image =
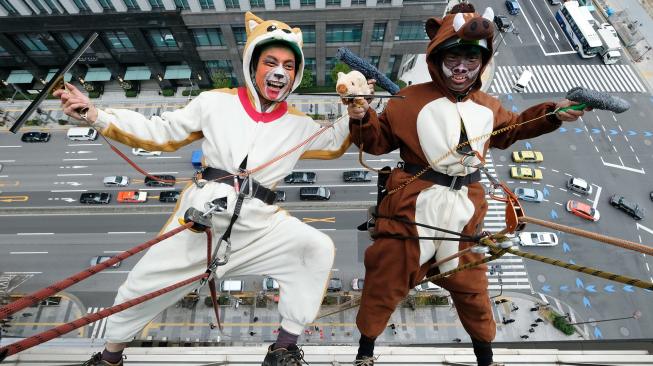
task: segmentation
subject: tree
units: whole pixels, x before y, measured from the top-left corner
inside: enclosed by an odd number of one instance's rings
[[[231,79],[229,75],[223,70],[219,69],[221,70],[214,71],[211,75],[211,79],[213,83],[213,87],[217,89],[224,88],[230,88],[231,86]]]
[[[303,74],[301,82],[299,86],[301,88],[309,88],[314,86],[313,74],[312,69],[309,69],[305,68]]]
[[[339,61],[332,69],[330,73],[331,78],[334,85],[336,85],[338,72],[340,72],[347,73],[351,71],[351,68],[347,65]]]

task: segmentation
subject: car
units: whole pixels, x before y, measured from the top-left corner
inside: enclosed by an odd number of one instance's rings
[[[520,232],[518,236],[519,242],[523,246],[554,246],[558,244],[558,238],[556,234],[551,232]]]
[[[268,291],[277,290],[279,289],[279,285],[277,281],[270,277],[265,277],[262,282],[262,286],[263,290]]]
[[[282,190],[278,190],[275,192],[276,194],[275,202],[285,202],[286,200],[286,192]]]
[[[542,180],[543,176],[541,170],[536,168],[520,167],[512,167],[510,172],[511,178],[517,179],[534,180]]]
[[[150,151],[140,148],[133,148],[132,150],[132,154],[138,156],[160,156],[162,152],[160,151]]]
[[[316,181],[316,173],[312,172],[293,172],[284,178],[284,182],[288,184],[314,184]]]
[[[331,190],[327,187],[301,187],[300,190],[300,200],[329,200],[331,195]]]
[[[364,284],[364,279],[362,278],[354,278],[351,283],[351,286],[352,290],[356,291],[360,291],[363,290]]]
[[[245,284],[243,280],[223,280],[220,284],[220,292],[240,292],[244,291],[244,288]]]
[[[509,14],[513,15],[517,15],[520,13],[520,9],[521,10],[518,2],[514,0],[506,0],[505,3],[506,8],[507,8]]]
[[[371,180],[370,173],[369,171],[361,170],[357,170],[353,171],[347,171],[343,172],[343,180],[346,182],[370,182]]]
[[[112,258],[111,256],[96,256],[91,258],[90,263],[91,266],[94,266],[101,263],[106,261]],[[120,267],[121,263],[121,261],[120,261],[116,263],[112,265],[111,264],[111,268],[116,268]]]
[[[514,192],[520,200],[532,202],[541,202],[544,196],[542,191],[536,189],[519,187],[514,190]]]
[[[80,196],[80,203],[89,204],[109,204],[111,200],[112,194],[105,192],[89,192],[87,193],[82,193]]]
[[[414,287],[415,291],[421,292],[425,291],[434,292],[439,292],[443,291],[442,287],[439,286],[429,281],[430,282],[423,283],[418,285]]]
[[[140,191],[122,191],[118,193],[117,200],[120,203],[141,203],[147,201],[148,192]]]
[[[159,200],[160,202],[173,203],[177,202],[178,199],[180,195],[180,192],[175,190],[171,190],[173,191],[162,191],[159,195]]]
[[[27,132],[22,135],[21,140],[23,142],[47,142],[51,139],[51,134],[47,132]]]
[[[512,23],[508,18],[507,16],[503,15],[495,15],[493,20],[496,25],[498,30],[502,32],[508,32],[512,31],[514,27]]]
[[[650,200],[653,201],[653,192],[652,190],[649,194]]]
[[[331,278],[328,283],[327,291],[330,292],[337,292],[342,290],[342,281],[338,278]]]
[[[558,0],[548,0],[549,4],[554,6],[557,5],[561,5],[561,2]]]
[[[575,192],[587,195],[592,194],[592,188],[590,184],[588,184],[588,182],[583,179],[571,176],[568,180],[566,184],[566,187],[570,190],[575,191]]]
[[[514,162],[519,163],[539,163],[543,161],[543,155],[540,151],[524,150],[519,151],[514,151],[512,154],[512,158]]]
[[[609,202],[612,206],[617,208],[621,210],[630,216],[637,220],[640,220],[644,218],[645,210],[635,203],[630,201],[626,200],[624,196],[619,195],[615,194],[609,197]]]
[[[0,172],[2,172],[3,168],[3,164],[0,163]]]
[[[593,222],[599,221],[600,215],[599,211],[587,204],[577,201],[573,200],[569,200],[566,205],[567,211],[572,213],[575,215],[590,221],[595,221]]]
[[[176,182],[176,178],[171,175],[155,175],[151,176],[146,176],[144,182],[146,186],[155,187],[159,187],[174,186]],[[151,177],[157,178],[155,179]]]
[[[115,186],[123,187],[128,185],[129,183],[129,178],[126,176],[108,176],[103,179],[103,182],[104,186],[108,187]]]

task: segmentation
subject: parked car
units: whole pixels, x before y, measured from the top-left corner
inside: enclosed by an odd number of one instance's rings
[[[92,257],[90,261],[90,265],[93,266],[99,264],[108,260],[112,258],[111,256],[94,256],[96,257]],[[119,261],[111,266],[111,268],[116,268],[120,267],[121,263],[121,261]]]
[[[82,193],[80,196],[80,203],[89,204],[106,204],[110,203],[112,197],[110,193],[104,192],[90,192],[86,193]]]
[[[552,5],[561,5],[561,2],[558,0],[548,0],[549,4]]]
[[[543,161],[543,155],[540,151],[524,150],[519,151],[514,151],[512,154],[512,158],[514,162],[519,163],[539,163]]]
[[[270,277],[265,277],[262,282],[262,286],[263,290],[268,291],[277,290],[279,289],[279,285],[277,281]]]
[[[558,238],[555,233],[547,232],[520,232],[518,236],[519,242],[522,246],[554,246],[558,244]]]
[[[517,15],[519,14],[521,10],[518,2],[514,0],[506,0],[505,3],[508,13],[512,15]]]
[[[599,220],[600,216],[599,211],[587,204],[577,201],[573,200],[569,200],[566,205],[567,210],[575,215],[590,221],[594,221],[595,222]]]
[[[282,190],[277,190],[276,193],[276,197],[275,202],[285,202],[286,200],[286,192]]]
[[[536,168],[520,167],[512,167],[510,173],[511,177],[515,179],[536,180],[542,180],[543,176],[541,170]]]
[[[331,195],[330,189],[327,187],[301,187],[300,190],[300,200],[329,200]]]
[[[439,286],[429,281],[430,282],[423,283],[414,287],[415,290],[419,292],[427,291],[432,292],[438,292],[443,291],[442,287]]]
[[[21,140],[23,142],[47,142],[51,139],[51,134],[47,132],[27,132],[22,135]]]
[[[617,208],[621,210],[630,216],[637,220],[640,220],[644,218],[645,210],[635,203],[627,200],[622,196],[614,194],[615,195],[610,196],[609,201],[612,206]]]
[[[171,190],[173,191],[164,191],[160,192],[159,196],[159,200],[160,202],[173,203],[177,202],[178,199],[180,195],[180,191]]]
[[[330,292],[337,292],[342,290],[342,281],[338,278],[331,278],[328,283],[327,291]]]
[[[1,162],[0,164],[0,171],[1,173],[3,169],[3,165]]]
[[[494,22],[497,28],[500,32],[508,32],[512,31],[514,27],[513,26],[512,22],[509,20],[507,16],[503,15],[495,15],[494,18]]]
[[[588,182],[583,179],[575,177],[570,177],[566,184],[567,188],[570,190],[583,194],[587,195],[592,194],[592,188],[590,184],[588,184]]]
[[[244,291],[244,285],[245,285],[243,280],[223,280],[220,284],[220,292],[240,292]]]
[[[649,194],[650,200],[653,201],[653,192],[652,190]]]
[[[520,200],[532,202],[540,202],[543,200],[544,196],[542,191],[530,188],[517,187],[514,192]]]
[[[364,279],[362,278],[354,278],[351,283],[351,286],[352,290],[356,291],[360,291],[363,290],[364,284]]]
[[[369,171],[361,170],[358,170],[354,171],[347,171],[343,172],[343,180],[346,182],[370,182],[371,180],[370,173]]]
[[[146,186],[155,187],[159,187],[174,186],[176,182],[176,178],[174,176],[170,175],[153,175],[158,179],[153,179],[152,177],[148,176],[146,176],[144,182]]]
[[[284,178],[284,182],[288,184],[297,184],[295,183],[304,184],[314,184],[316,181],[316,172],[293,172]]]
[[[147,201],[148,192],[142,191],[122,191],[118,193],[117,200],[120,203],[142,203]]]
[[[123,187],[128,185],[129,183],[129,178],[126,176],[108,176],[103,179],[103,182],[104,186],[109,187],[116,186]]]
[[[133,155],[142,156],[160,156],[162,152],[160,151],[150,151],[140,148],[134,148],[132,149],[132,153]]]

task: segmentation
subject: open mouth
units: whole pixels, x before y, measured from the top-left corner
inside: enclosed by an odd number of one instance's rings
[[[268,80],[266,83],[266,84],[268,87],[273,89],[280,90],[286,86],[286,83]]]
[[[464,83],[468,79],[466,75],[454,75],[450,78],[456,83]]]

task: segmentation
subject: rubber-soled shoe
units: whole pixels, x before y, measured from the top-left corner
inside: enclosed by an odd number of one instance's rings
[[[292,345],[287,348],[281,348],[273,350],[274,343],[269,347],[265,358],[261,366],[298,366],[304,364],[308,364],[304,359],[304,355],[303,351],[295,345]]]
[[[103,353],[99,352],[95,354],[87,361],[80,365],[83,366],[123,366],[123,360],[122,360],[118,363],[111,363],[102,359],[102,354]]]
[[[355,361],[353,363],[354,366],[373,366],[375,361],[378,357],[368,356],[357,356]]]

